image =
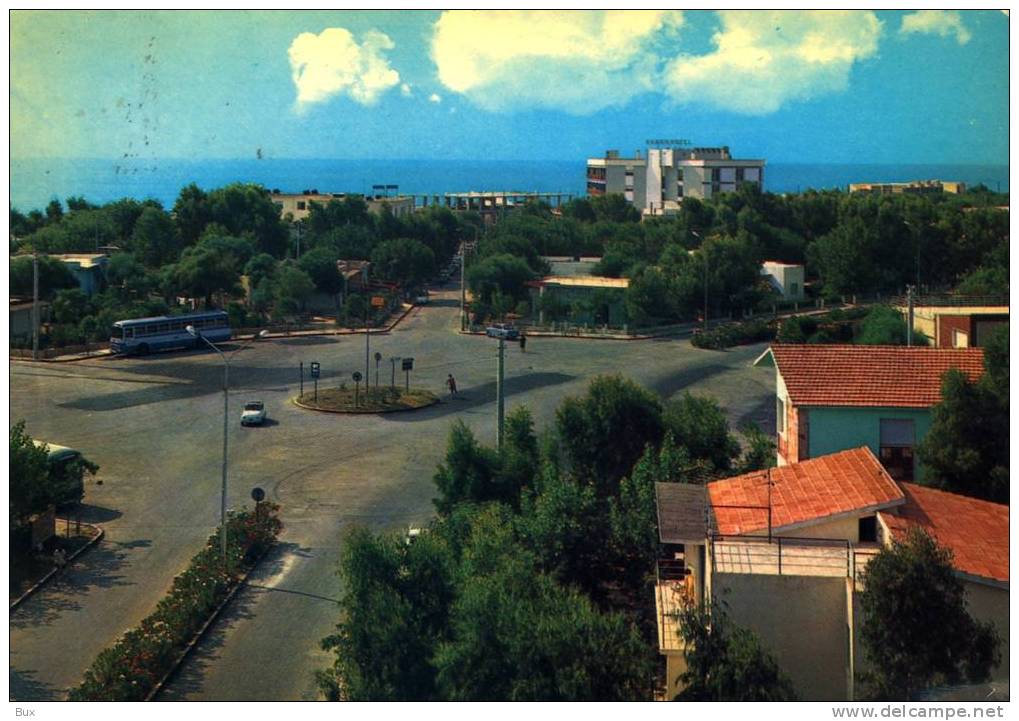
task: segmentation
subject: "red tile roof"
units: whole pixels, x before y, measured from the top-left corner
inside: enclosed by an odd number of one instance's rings
[[[904,495],[867,447],[863,447],[832,454],[769,470],[772,486],[772,528],[775,532],[793,526],[818,522],[839,515],[891,507],[903,501]],[[709,483],[708,492],[718,531],[724,535],[737,535],[768,529],[768,471],[759,471]],[[723,506],[759,506],[755,509],[736,509]]]
[[[955,569],[968,574],[1007,583],[1009,579],[1009,507],[1003,505],[903,482],[901,486],[906,496],[906,503],[894,511],[880,513],[881,518],[896,539],[902,539],[910,527],[916,525],[926,529],[941,545],[953,551]]]
[[[939,402],[942,375],[950,368],[959,368],[973,381],[983,374],[983,352],[981,348],[958,349],[943,349],[897,346],[834,345],[812,345],[776,344],[769,349],[788,391],[792,404],[798,406],[850,406],[927,408]]]

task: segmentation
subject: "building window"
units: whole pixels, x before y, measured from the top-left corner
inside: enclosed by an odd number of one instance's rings
[[[306,208],[306,202],[304,201],[297,201],[296,204],[297,210],[305,210]]]
[[[776,429],[779,434],[784,434],[786,429],[785,416],[785,403],[781,397],[776,397]]]
[[[789,294],[792,298],[798,296],[799,292],[799,285],[795,282],[791,282],[789,285]]]
[[[858,523],[858,538],[859,542],[864,542],[877,543],[877,519],[875,515],[867,517],[859,518]]]
[[[684,170],[682,167],[678,167],[680,168],[677,168],[677,181],[681,183],[684,181]]]
[[[953,329],[952,340],[952,348],[965,348],[969,347],[969,338],[968,333],[957,329]]]
[[[914,479],[914,467],[915,423],[913,419],[880,419],[880,461],[892,479],[910,481]]]

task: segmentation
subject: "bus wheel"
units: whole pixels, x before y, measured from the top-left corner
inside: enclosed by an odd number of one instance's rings
[[[146,344],[140,344],[137,351],[139,355],[149,355],[149,346]]]

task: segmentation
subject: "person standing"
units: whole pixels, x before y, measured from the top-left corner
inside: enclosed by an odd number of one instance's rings
[[[455,380],[451,373],[449,374],[447,379],[446,384],[449,390],[450,398],[454,398],[457,394],[457,389]]]
[[[526,337],[522,332],[519,336],[519,344],[521,352],[525,352],[526,346]]]

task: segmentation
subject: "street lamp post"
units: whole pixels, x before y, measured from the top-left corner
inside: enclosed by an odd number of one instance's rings
[[[269,334],[264,329],[247,342],[243,344],[227,357],[220,349],[192,325],[188,325],[185,330],[192,336],[203,341],[219,355],[224,364],[223,389],[224,414],[223,421],[223,444],[220,517],[221,521],[220,533],[221,539],[221,553],[224,570],[227,566],[227,520],[226,516],[227,502],[228,452],[229,381],[229,365],[234,355],[245,347],[256,338],[264,338]]]

